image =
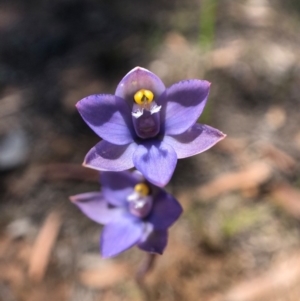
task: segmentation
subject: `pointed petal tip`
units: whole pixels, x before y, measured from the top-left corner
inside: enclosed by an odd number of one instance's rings
[[[109,259],[117,256],[121,253],[125,251],[127,250],[125,250],[114,252],[110,251],[112,250],[107,250],[104,248],[102,243],[101,242],[100,251],[101,257],[104,259]]]
[[[84,99],[82,99],[76,102],[78,103],[75,104],[75,108],[79,111],[79,114],[82,108],[82,100]]]
[[[227,137],[227,134],[224,133],[220,131],[220,140],[218,141],[220,141]]]
[[[100,169],[95,167],[96,166],[91,165],[86,162],[86,158],[85,158],[82,164],[82,167],[89,168],[91,169],[100,171]]]
[[[160,188],[164,188],[169,182],[171,178],[172,174],[169,178],[164,178],[163,180],[161,179],[157,179],[156,177],[148,176],[150,175],[145,172],[143,174],[139,169],[137,169],[143,176],[147,181]]]
[[[102,250],[101,252],[101,257],[104,259],[108,259],[116,256],[117,255],[119,254],[112,255],[108,254],[104,254]]]
[[[157,255],[163,255],[164,251],[165,250],[157,251],[159,250],[155,251],[149,252],[150,254]]]
[[[89,95],[89,96],[84,97],[77,101],[75,105],[75,106],[78,110],[82,105],[82,102],[86,99],[87,99],[91,96],[93,95]]]
[[[138,168],[138,171],[142,173],[146,179],[147,180],[154,185],[158,187],[163,188],[169,183],[174,172],[170,173],[169,177],[165,177],[162,179],[158,179],[157,177],[153,177],[146,172],[147,171],[141,172]],[[174,168],[175,170],[175,167]]]
[[[207,88],[209,93],[212,83],[206,80],[200,80],[203,84],[204,82],[204,86],[206,86],[206,90]]]
[[[101,258],[106,259],[108,259],[113,257],[117,255],[119,254],[112,254],[109,252],[107,251],[109,250],[105,250],[104,246],[103,248],[102,235],[100,238],[100,250]]]
[[[83,163],[82,162],[82,167],[86,168],[95,169],[94,167],[88,164],[87,163],[85,159]]]
[[[143,67],[138,66],[134,67],[131,71],[128,72],[138,71],[137,70],[149,71],[149,70]]]
[[[76,201],[76,195],[72,196],[69,196],[69,200],[73,203],[77,202]]]
[[[162,188],[164,187],[169,183],[170,179],[168,179],[165,181],[160,181],[160,182],[155,179],[152,179],[148,178],[148,181],[154,184],[154,185],[159,187]]]
[[[82,167],[86,168],[95,169],[93,170],[98,170],[98,169],[91,165],[87,163],[86,158],[84,158],[84,160],[82,164],[81,163]]]
[[[101,171],[110,171],[110,170],[102,168],[96,167],[92,165],[87,163],[84,161],[82,164],[83,167],[95,170],[100,172]]]
[[[127,73],[124,78],[133,73],[137,73],[142,72],[147,73],[151,75],[154,75],[151,71],[145,68],[140,66],[136,66]]]
[[[109,259],[114,258],[122,253],[126,251],[131,248],[129,248],[121,251],[116,252],[112,252],[107,250],[104,250],[104,249],[102,246],[100,250],[101,258],[105,259]]]
[[[69,198],[70,202],[76,205],[80,203],[83,199],[79,197],[81,196],[79,195],[71,195],[73,196],[69,196]],[[85,193],[81,194],[82,195]]]
[[[125,76],[125,77],[133,73],[141,71],[147,72],[151,72],[145,68],[138,66],[135,67],[128,72]]]
[[[212,147],[227,137],[227,134],[224,133],[219,130],[217,130],[218,132],[217,138],[213,144],[210,146]],[[209,146],[208,150],[210,148]]]

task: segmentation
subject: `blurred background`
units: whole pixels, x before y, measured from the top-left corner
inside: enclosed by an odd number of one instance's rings
[[[296,0],[152,0],[103,1],[99,0],[0,0],[0,301],[48,301],[146,300],[265,301],[300,301],[300,260],[300,130],[299,123],[300,101],[300,2]],[[99,139],[80,118],[74,106],[79,99],[94,93],[113,93],[120,79],[135,66],[145,67],[160,76],[167,87],[181,79],[198,78],[212,81],[209,102],[199,121],[215,127],[227,134],[227,138],[205,153],[180,161],[168,189],[181,203],[186,211],[171,229],[169,243],[164,255],[159,257],[152,271],[146,276],[144,286],[135,283],[135,275],[146,254],[134,248],[112,260],[102,260],[99,254],[100,227],[86,218],[68,200],[69,195],[98,189],[97,174],[81,167],[84,155]]]

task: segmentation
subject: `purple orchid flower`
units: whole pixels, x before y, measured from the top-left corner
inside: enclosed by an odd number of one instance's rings
[[[134,167],[142,173],[148,181],[163,188],[169,181],[177,164],[177,159],[189,157],[202,152],[208,149],[226,136],[218,130],[207,125],[196,123],[205,106],[209,93],[210,83],[204,80],[193,79],[179,82],[166,89],[162,81],[155,74],[141,67],[136,67],[123,78],[117,87],[115,95],[107,95],[103,94],[88,96],[77,103],[77,109],[85,121],[103,140],[91,149],[86,156],[83,165],[97,170],[116,171],[122,171]]]
[[[77,195],[70,197],[71,201],[89,218],[98,223],[105,225],[101,237],[101,252],[103,257],[113,257],[135,245],[141,249],[148,252],[162,254],[167,244],[168,228],[178,219],[182,212],[182,207],[175,198],[162,189],[154,186],[144,180],[143,176],[138,172],[123,171],[118,173],[114,172],[102,172],[100,178],[102,185],[102,192],[90,192]]]

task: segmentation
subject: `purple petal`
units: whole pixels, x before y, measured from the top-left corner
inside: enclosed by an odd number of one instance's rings
[[[166,185],[169,181],[173,173],[177,163],[177,156],[173,148],[169,145],[161,141],[152,140],[143,144],[140,144],[134,153],[133,158],[134,165],[144,176],[147,180],[155,185],[162,187]]]
[[[174,197],[162,190],[154,197],[153,203],[153,207],[150,215],[145,219],[153,225],[154,229],[164,230],[171,226],[179,217],[183,210],[179,203]]]
[[[100,176],[101,176],[102,192],[106,200],[111,204],[117,206],[124,206],[126,203],[127,196],[132,193],[135,185],[139,183],[135,175],[130,172],[125,171],[123,172],[102,172]]]
[[[205,106],[209,93],[210,83],[203,80],[189,80],[176,83],[166,90],[165,92],[157,102],[157,104],[162,106],[162,125],[165,124],[163,129],[167,135],[176,135],[184,132],[196,123]]]
[[[118,209],[109,208],[108,204],[104,198],[102,193],[98,192],[89,192],[87,193],[80,194],[69,197],[70,199],[87,217],[96,222],[102,224],[106,224],[113,221],[113,220],[118,219],[121,215],[122,211]]]
[[[178,159],[189,157],[200,153],[205,151],[213,146],[218,142],[226,137],[222,132],[214,128],[207,125],[199,124],[197,123],[185,132],[181,134],[172,136],[165,136],[163,140],[166,143],[172,146],[176,153]]]
[[[87,154],[84,160],[83,165],[90,168],[98,170],[109,171],[121,171],[129,169],[134,166],[132,161],[133,155],[137,147],[136,143],[132,143],[128,145],[115,145],[103,140],[94,146]]]
[[[144,224],[139,220],[123,216],[117,221],[108,224],[104,227],[103,232],[101,238],[101,250],[103,258],[111,257],[115,256],[124,251],[128,249],[137,243],[140,239],[143,233]]]
[[[131,110],[124,100],[113,95],[92,95],[79,101],[76,105],[77,108],[82,117],[85,121],[95,133],[108,142],[119,145],[127,144],[133,141],[134,132],[131,119]]]
[[[145,241],[138,243],[138,247],[143,250],[148,252],[153,253],[163,254],[163,252],[167,244],[168,237],[168,233],[167,230],[158,230],[151,232]]]
[[[133,97],[136,92],[141,89],[146,89],[152,91],[154,95],[154,100],[158,98],[162,94],[165,89],[163,82],[153,73],[146,69],[140,67],[136,67],[126,74],[117,87],[115,95],[124,99],[129,103],[131,108],[134,103],[134,99]]]

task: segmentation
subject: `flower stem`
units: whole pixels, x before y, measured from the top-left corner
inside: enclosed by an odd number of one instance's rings
[[[151,254],[147,253],[147,254],[144,260],[143,260],[136,273],[135,279],[136,279],[137,284],[143,293],[144,295],[144,299],[147,300],[151,300],[151,293],[146,284],[145,283],[145,278],[148,273],[153,269],[156,261],[157,255],[155,254]]]

